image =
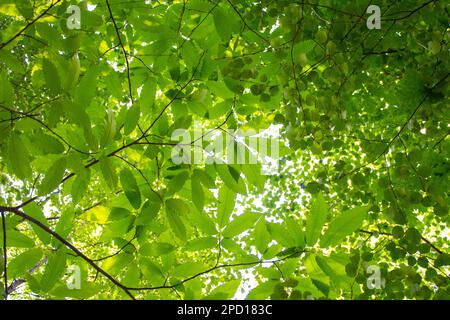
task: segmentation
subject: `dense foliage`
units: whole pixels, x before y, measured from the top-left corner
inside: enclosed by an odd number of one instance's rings
[[[1,290],[9,299],[131,299],[325,299],[450,299],[449,213],[450,125],[448,90],[450,64],[447,1],[287,0],[182,0],[174,1],[110,0],[69,1],[55,0],[4,0],[0,1],[0,210],[2,214]],[[183,128],[192,131],[200,128],[225,133],[234,128],[261,130],[280,127],[280,157],[277,169],[270,175],[261,175],[261,164],[177,163],[173,162],[173,131]],[[381,28],[369,28],[367,7],[372,4],[381,8]],[[207,148],[207,141],[196,147]]]

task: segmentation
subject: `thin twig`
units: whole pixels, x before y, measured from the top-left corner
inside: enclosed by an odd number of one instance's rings
[[[20,36],[30,27],[40,19],[57,4],[60,2],[61,2],[61,0],[57,0],[57,1],[53,3],[46,9],[40,14],[35,18],[29,22],[19,31],[11,38],[7,41],[3,43],[0,44],[0,51],[10,43]]]
[[[110,5],[108,0],[106,0],[106,4],[108,8],[109,13],[115,29],[121,49],[124,56],[125,62],[126,63],[127,75],[128,82],[129,94],[131,101],[132,104],[133,102],[132,88],[130,70],[128,56],[121,38],[119,29],[114,18]]]
[[[60,235],[38,220],[15,208],[7,207],[0,207],[0,212],[7,211],[13,213],[18,216],[32,223],[47,233],[51,235],[58,240],[84,260],[96,270],[103,275],[118,287],[122,289],[131,299],[135,300],[134,295],[130,292],[128,288],[122,284],[116,279],[98,265],[91,259],[84,254],[75,246]]]
[[[7,266],[7,243],[6,226],[6,222],[5,215],[4,211],[0,211],[2,220],[3,238],[3,251],[4,275],[4,299],[7,300],[8,296],[8,285]]]

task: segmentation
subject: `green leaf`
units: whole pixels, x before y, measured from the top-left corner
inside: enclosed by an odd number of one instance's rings
[[[138,266],[135,262],[132,262],[128,267],[125,275],[122,281],[124,285],[133,287],[137,287],[139,286],[141,273]]]
[[[103,133],[102,137],[100,141],[100,146],[101,148],[105,147],[115,140],[114,139],[114,138],[116,134],[116,122],[115,118],[114,113],[112,110],[108,109],[105,117]]]
[[[192,224],[194,225],[201,231],[208,235],[213,235],[217,234],[217,231],[216,226],[214,220],[210,217],[208,213],[203,211],[193,211],[190,216],[192,220]]]
[[[205,298],[205,300],[228,300],[232,298],[235,294],[242,280],[236,279],[235,280],[231,280],[226,283],[221,285],[217,287],[212,291]]]
[[[201,184],[198,180],[192,179],[191,178],[191,183],[192,201],[199,211],[202,211],[204,206],[205,198],[203,188]]]
[[[231,91],[229,89],[223,81],[207,81],[206,84],[212,93],[219,96],[224,99],[231,99],[234,97],[234,93]],[[222,102],[215,105],[215,106],[208,110],[209,115],[211,119],[215,119],[225,114],[230,111],[230,107],[233,102],[227,101]]]
[[[28,248],[30,248],[35,247],[35,243],[32,239],[20,232],[15,230],[9,229],[7,228],[6,233],[7,231],[7,247]],[[1,238],[2,240],[0,244],[0,247],[3,247],[3,228],[0,232]]]
[[[358,230],[362,224],[366,216],[368,209],[367,207],[357,207],[344,212],[331,222],[328,228],[321,239],[320,243],[321,247],[327,247],[335,245],[344,238],[349,235]]]
[[[3,271],[9,271],[8,285],[19,279],[27,281],[11,294],[12,299],[129,299],[125,291],[97,273],[56,238],[14,213],[14,206],[61,235],[126,286],[145,288],[175,285],[175,290],[130,290],[140,299],[241,299],[312,299],[449,299],[448,280],[442,272],[449,272],[448,244],[450,151],[448,93],[450,63],[446,30],[448,19],[444,1],[435,1],[384,30],[365,32],[364,16],[354,30],[355,17],[366,9],[365,1],[275,1],[201,0],[139,1],[109,0],[116,26],[104,1],[61,1],[34,22],[50,5],[49,1],[2,0],[0,4],[0,207],[5,209],[8,232],[7,268],[0,262],[0,296]],[[70,273],[62,275],[52,288],[44,286],[48,259],[60,250],[66,250],[67,264],[82,267],[81,289],[70,289],[64,284]],[[178,164],[174,156],[177,128],[193,135],[198,161]],[[367,266],[376,263],[386,281],[384,290],[368,290],[366,282],[371,273]],[[70,30],[66,24],[74,15],[66,10],[70,3],[81,3],[81,30]],[[393,20],[416,8],[411,0],[392,6]],[[367,213],[350,218],[341,212],[370,203]],[[117,26],[125,48],[118,44]],[[206,273],[218,263],[225,267]],[[56,161],[66,159],[59,169]]]
[[[114,190],[117,184],[117,177],[112,166],[111,160],[107,157],[103,157],[100,161],[99,165],[104,179],[108,187],[112,190]]]
[[[100,71],[100,67],[90,66],[87,71],[82,77],[75,91],[75,101],[84,109],[88,107],[91,103],[96,94],[97,88],[98,88],[97,83],[97,77]]]
[[[70,60],[68,66],[68,70],[64,83],[64,90],[70,92],[75,86],[77,84],[80,73],[80,62],[77,55],[74,55]]]
[[[253,227],[255,223],[261,216],[260,214],[250,213],[245,213],[232,220],[226,227],[223,232],[223,236],[226,237],[231,238],[238,235],[247,230]]]
[[[40,284],[38,279],[30,274],[28,274],[25,276],[27,283],[27,284],[31,292],[40,293],[41,291],[41,289]]]
[[[239,18],[230,8],[224,8],[218,5],[213,12],[214,22],[216,30],[219,35],[224,41],[228,41],[232,34],[237,34],[240,30],[241,26]]]
[[[61,278],[64,274],[66,270],[66,252],[63,250],[59,250],[50,256],[40,283],[41,284],[41,288],[45,293],[51,290]]]
[[[308,40],[302,41],[298,43],[294,46],[293,53],[295,57],[296,54],[303,53],[308,53],[313,50],[316,44],[317,43],[313,40],[309,39]]]
[[[138,103],[136,103],[127,110],[124,126],[124,134],[127,135],[131,133],[136,127],[138,123],[140,116],[140,107]]]
[[[41,209],[36,203],[30,203],[23,209],[25,213],[34,218],[43,224],[47,226],[48,226],[48,222]],[[39,238],[44,244],[49,244],[52,236],[33,223],[30,223],[31,226],[33,230]]]
[[[248,181],[257,188],[258,191],[262,191],[264,187],[266,181],[266,177],[261,174],[262,170],[261,164],[245,164],[241,166],[244,173]]]
[[[101,290],[101,286],[87,282],[82,282],[80,285],[80,289],[74,288],[68,288],[66,284],[61,285],[57,285],[51,292],[51,294],[57,297],[65,298],[82,299],[88,299],[99,293]]]
[[[64,176],[65,171],[66,167],[66,157],[61,157],[54,162],[50,167],[45,175],[45,176],[38,188],[38,194],[42,196],[42,195],[46,195],[52,192],[61,182]]]
[[[130,217],[131,216],[131,212],[128,209],[120,207],[112,207],[107,220],[108,221],[110,222],[119,220]]]
[[[165,201],[166,214],[167,220],[172,231],[178,239],[179,238],[182,242],[186,241],[186,229],[184,224],[180,217],[188,213],[189,208],[182,200],[178,199],[169,199]]]
[[[323,293],[325,297],[329,297],[328,296],[330,289],[329,285],[326,284],[321,281],[315,279],[311,279],[314,285]]]
[[[251,290],[245,299],[248,300],[266,300],[270,296],[278,282],[278,281],[269,280],[260,284]]]
[[[167,58],[167,65],[171,79],[172,80],[177,82],[179,80],[180,74],[180,62],[177,56],[176,55],[172,55]]]
[[[145,279],[155,283],[164,282],[166,277],[161,270],[161,269],[157,264],[153,262],[148,258],[142,258],[140,259],[139,260],[139,265],[144,278]]]
[[[104,78],[105,84],[110,92],[113,96],[119,99],[121,99],[123,94],[123,89],[120,77],[119,78],[119,73],[109,69],[108,71],[108,75]]]
[[[14,98],[14,89],[9,80],[8,81],[8,76],[4,70],[3,70],[1,71],[0,72],[0,81],[2,84],[0,87],[0,103],[5,105],[9,107],[12,107]]]
[[[291,236],[294,240],[297,248],[304,248],[305,246],[305,233],[300,225],[297,221],[290,217],[289,216],[286,220],[287,230]]]
[[[140,191],[134,176],[130,170],[126,168],[125,168],[121,171],[120,176],[120,181],[126,196],[129,201],[134,208],[137,209],[140,207],[141,203],[141,196]]]
[[[86,192],[88,188],[90,177],[90,171],[86,171],[89,173],[86,175],[78,175],[76,176],[71,188],[72,202],[75,204],[79,203],[80,201],[86,193]]]
[[[185,245],[184,250],[189,251],[198,251],[211,249],[217,246],[217,239],[211,236],[207,236],[209,237],[204,237],[196,239],[190,241]]]
[[[275,240],[284,247],[288,248],[295,247],[295,241],[290,234],[286,231],[286,227],[283,225],[279,223],[266,223],[267,229],[270,234],[271,235],[273,240]]]
[[[340,285],[344,285],[347,279],[348,279],[346,275],[345,266],[336,262],[336,260],[335,260],[330,257],[325,257],[317,255],[315,258],[317,264],[321,269],[335,284]]]
[[[106,260],[104,264],[102,266],[104,270],[112,274],[117,273],[121,271],[125,268],[133,261],[134,257],[133,255],[125,252],[123,252],[117,255],[116,255],[111,258]]]
[[[311,246],[315,244],[319,238],[322,229],[325,223],[328,213],[328,207],[322,194],[320,193],[313,199],[311,208],[306,220],[306,232],[305,230],[306,243]]]
[[[175,277],[182,278],[187,278],[194,275],[206,270],[207,268],[204,264],[196,262],[187,262],[189,263],[182,264],[175,267],[172,272],[171,275]]]
[[[204,171],[197,169],[194,170],[194,171],[192,180],[196,180],[200,181],[203,186],[208,189],[212,189],[216,187],[214,181],[209,174]]]
[[[70,209],[65,209],[61,214],[58,220],[58,222],[55,228],[55,232],[64,238],[67,238],[74,226],[73,223],[75,217],[75,213],[74,210]],[[59,240],[53,237],[51,243],[52,246],[58,248],[63,245]]]
[[[33,137],[33,144],[41,148],[45,154],[63,154],[65,149],[63,144],[56,138],[47,134],[42,133],[40,132],[36,132],[36,133]]]
[[[239,172],[238,172],[232,167],[228,165],[224,164],[215,164],[215,168],[217,172],[222,180],[227,186],[229,188],[237,193],[239,193],[245,195],[247,194],[246,187],[242,180],[239,176]]]
[[[272,238],[267,230],[266,223],[264,219],[260,219],[256,225],[254,232],[254,242],[256,247],[260,253],[265,253]]]
[[[180,173],[171,178],[168,183],[166,195],[168,196],[172,195],[182,189],[189,175],[188,172],[184,171]]]
[[[144,203],[141,209],[140,213],[135,222],[136,225],[148,225],[154,222],[161,207],[161,203],[158,198],[156,201],[152,201],[148,200]]]
[[[181,49],[181,51],[182,57],[189,69],[193,69],[196,65],[199,57],[198,50],[191,42],[187,41],[187,43],[186,41]]]
[[[143,88],[140,95],[140,104],[144,109],[145,110],[152,110],[153,103],[154,103],[157,86],[156,80],[152,77],[149,77],[144,84]]]
[[[161,243],[144,243],[140,248],[140,253],[145,256],[152,256],[152,257],[156,256],[160,256],[168,254],[176,250],[176,247],[171,244],[163,242],[159,242]]]
[[[439,268],[443,266],[447,266],[450,265],[450,254],[444,253],[440,253],[435,261],[435,265],[438,269]]]
[[[226,185],[222,185],[219,190],[218,203],[217,218],[219,226],[221,227],[227,224],[230,216],[233,211],[235,205],[236,193],[230,189]]]
[[[125,218],[110,222],[103,228],[103,230],[102,234],[100,238],[100,241],[107,242],[113,240],[114,238],[118,238],[123,237],[132,229],[134,220],[135,220],[134,216],[127,216]]]
[[[38,265],[43,255],[42,250],[35,248],[33,248],[22,253],[11,260],[8,264],[8,275],[12,278],[16,278],[21,276],[30,270]]]
[[[8,155],[10,160],[10,164],[13,171],[19,179],[26,179],[31,177],[32,173],[28,151],[23,143],[21,136],[15,133],[12,133],[9,140],[8,147]]]
[[[304,262],[304,266],[307,273],[310,278],[313,279],[319,280],[325,284],[329,284],[330,283],[330,279],[329,278],[323,271],[317,263],[316,258],[315,260],[316,255],[315,254],[311,254],[306,257],[306,258]]]
[[[51,93],[56,95],[56,94],[60,93],[61,89],[61,82],[58,73],[57,69],[54,64],[47,59],[43,59],[43,71],[46,83],[47,88],[49,89]]]

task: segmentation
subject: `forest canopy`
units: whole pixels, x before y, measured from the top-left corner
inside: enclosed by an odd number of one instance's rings
[[[87,0],[1,0],[0,7],[0,185],[1,241],[0,294],[9,299],[450,299],[449,210],[450,162],[449,54],[449,9],[447,1],[229,0]]]

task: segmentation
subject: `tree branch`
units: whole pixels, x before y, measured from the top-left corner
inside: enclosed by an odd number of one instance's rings
[[[10,112],[19,114],[22,117],[16,117],[16,119],[19,118],[28,118],[38,123],[45,129],[55,136],[60,140],[68,147],[78,152],[87,155],[91,155],[99,153],[97,152],[90,152],[84,151],[72,145],[62,136],[49,127],[46,123],[39,119],[34,117],[34,115],[30,113],[35,109],[34,107],[31,111],[24,112],[18,111],[7,107],[3,105],[0,105],[0,109],[1,108]]]
[[[270,41],[268,40],[259,33],[249,26],[241,14],[233,4],[230,0],[227,0],[227,1],[233,9],[239,16],[241,20],[247,29],[249,30],[265,42],[269,44],[270,46]]]
[[[432,147],[432,149],[434,149],[443,141],[444,141],[446,137],[450,134],[450,129],[446,134],[441,137]]]
[[[444,252],[442,250],[438,248],[430,241],[422,236],[421,235],[421,240],[425,242],[427,244],[434,250],[438,253],[441,254]],[[361,229],[360,228],[359,232],[367,234],[372,235],[376,232],[374,231],[370,231]],[[379,234],[387,236],[393,236],[392,233],[384,232],[380,232],[376,231]]]
[[[0,210],[0,212],[2,220],[3,240],[3,251],[4,275],[4,299],[7,300],[8,294],[8,286],[7,265],[7,241],[6,226],[6,222],[5,215],[3,210]]]
[[[166,104],[158,115],[152,122],[148,128],[144,131],[142,136],[137,139],[136,142],[137,142],[145,137],[146,135],[156,123],[164,113],[169,106],[176,100],[178,96],[194,79],[196,73],[206,52],[206,51],[207,50],[203,51],[195,68],[194,69],[192,74],[189,80],[181,87],[170,101]]]
[[[273,264],[279,262],[281,262],[294,257],[307,251],[303,250],[301,251],[293,253],[285,257],[275,260],[259,260],[251,262],[240,263],[215,265],[215,266],[187,278],[173,285],[167,285],[165,284],[160,286],[150,287],[128,287],[129,290],[136,291],[145,291],[163,289],[172,289],[178,286],[196,278],[200,276],[211,272],[218,269],[245,266],[251,266],[260,264],[269,263]]]
[[[0,44],[0,50],[1,50],[13,41],[20,36],[30,27],[36,22],[40,19],[57,4],[62,1],[60,0],[55,0],[57,1],[51,4],[51,5],[35,18],[29,22],[18,32],[11,38],[7,41],[3,43]]]
[[[128,82],[129,94],[131,101],[132,104],[133,102],[132,88],[130,70],[128,56],[121,38],[119,30],[115,20],[108,0],[106,0],[106,4],[112,21],[118,38],[119,44],[123,53],[126,65]]]
[[[126,243],[118,250],[112,254],[109,255],[101,258],[93,259],[92,261],[96,262],[105,260],[115,256],[122,252],[126,247],[130,245],[134,246],[132,243],[132,242],[136,237],[137,233],[135,231],[135,233],[131,239]]]
[[[162,204],[164,202],[161,196],[158,192],[154,190],[147,178],[144,174],[141,169],[140,169],[135,165],[126,159],[116,154],[114,156],[123,161],[138,171],[138,172],[145,181],[149,188],[159,199]]]
[[[424,3],[420,6],[412,10],[408,11],[409,13],[401,17],[397,18],[380,19],[382,20],[380,21],[395,21],[393,22],[399,21],[405,19],[409,17],[423,8],[432,3],[436,1],[437,0],[431,0]]]
[[[422,99],[400,128],[396,134],[391,138],[382,152],[375,158],[371,161],[364,164],[342,175],[338,176],[337,180],[341,179],[346,176],[352,174],[369,165],[374,163],[386,153],[398,137],[399,137],[410,121],[422,106],[433,90],[435,88],[441,84],[450,75],[450,71],[441,79],[429,89],[428,93],[424,95]]]
[[[187,37],[183,39],[182,43],[180,44],[179,49],[181,49],[185,43],[192,35],[196,30],[207,18],[218,5],[221,2],[219,1],[214,4],[214,5],[206,14],[200,22],[192,29]]]
[[[117,149],[107,154],[107,157],[111,157],[123,150],[128,148],[139,143],[141,140],[146,138],[148,133],[151,129],[157,122],[167,109],[176,99],[181,92],[192,82],[204,55],[207,51],[203,51],[203,52],[199,59],[198,63],[194,69],[191,78],[180,88],[172,99],[164,106],[162,110],[146,130],[141,133],[143,134],[133,141],[127,144],[123,145]],[[19,209],[35,201],[40,196],[35,196],[25,201],[14,208],[15,209]],[[75,176],[74,171],[62,179],[61,184],[62,184],[66,181]],[[88,168],[100,162],[97,158],[86,165],[85,164],[85,168]]]
[[[47,233],[53,236],[71,250],[77,255],[84,260],[95,269],[95,270],[103,275],[118,287],[122,289],[131,299],[135,300],[134,294],[133,296],[127,287],[122,284],[116,279],[98,265],[91,259],[84,254],[76,247],[71,243],[65,239],[60,235],[42,223],[38,220],[30,216],[18,209],[9,207],[0,207],[1,212],[7,211],[13,213],[18,216],[34,224]]]

